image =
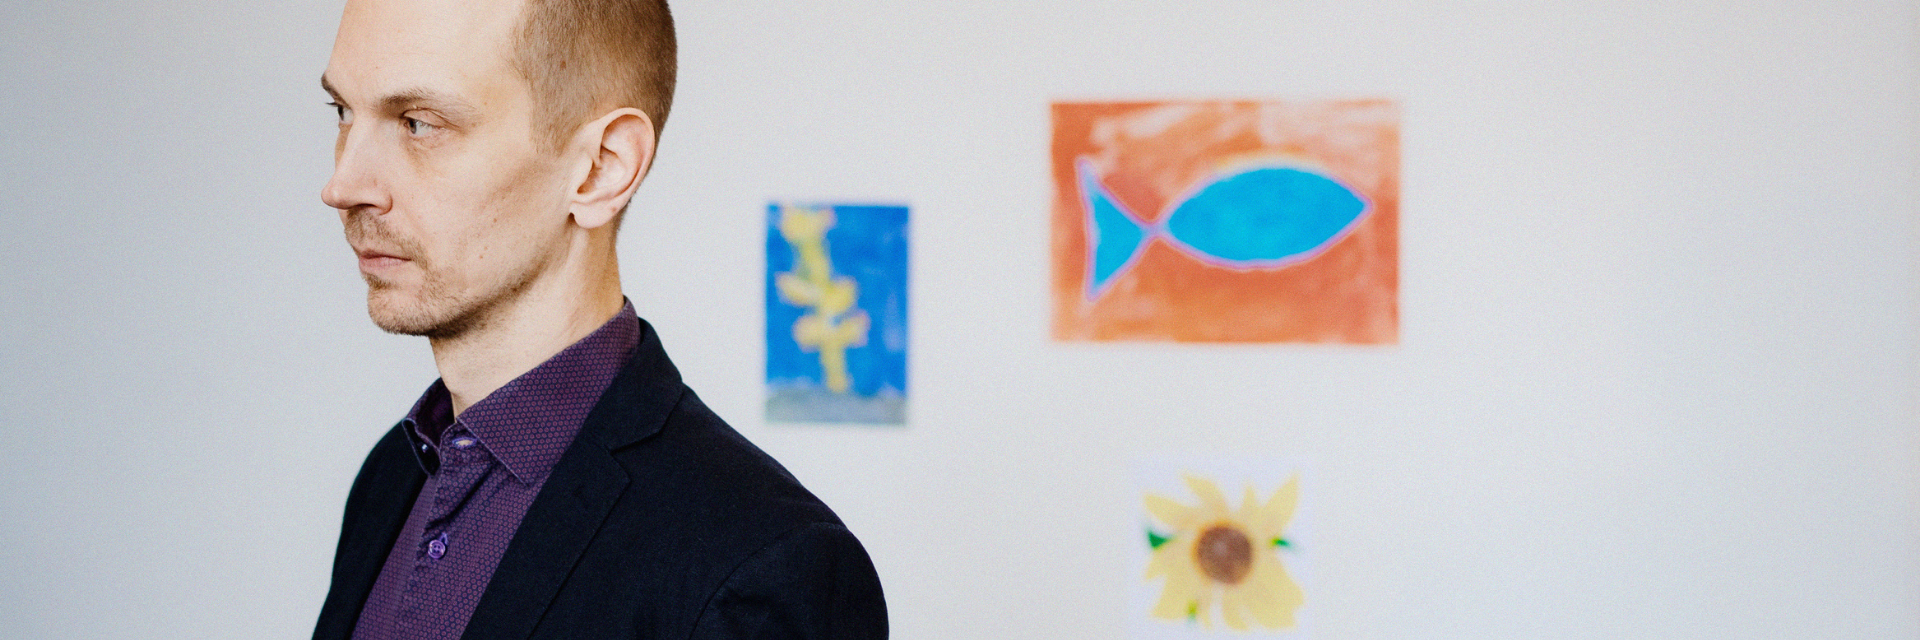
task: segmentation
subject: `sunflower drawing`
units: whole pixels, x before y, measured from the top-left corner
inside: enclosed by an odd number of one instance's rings
[[[1231,508],[1221,490],[1210,480],[1189,474],[1182,477],[1200,503],[1194,507],[1151,492],[1144,497],[1147,511],[1166,533],[1148,527],[1147,536],[1151,551],[1145,574],[1147,580],[1166,579],[1161,594],[1150,614],[1156,618],[1190,621],[1211,629],[1216,612],[1225,626],[1236,631],[1292,628],[1295,624],[1295,613],[1303,601],[1303,593],[1282,564],[1279,551],[1292,548],[1285,534],[1298,502],[1298,478],[1291,478],[1263,503],[1250,485],[1238,509]]]

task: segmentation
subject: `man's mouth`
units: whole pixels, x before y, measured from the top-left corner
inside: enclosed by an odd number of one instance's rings
[[[356,249],[360,269],[364,272],[374,272],[391,270],[411,260],[407,258],[380,250],[368,249]]]

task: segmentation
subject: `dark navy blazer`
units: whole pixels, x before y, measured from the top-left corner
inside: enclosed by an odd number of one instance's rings
[[[776,462],[719,419],[682,382],[651,326],[642,321],[642,337],[629,361],[599,401],[529,509],[478,604],[462,638],[469,640],[551,638],[809,638],[858,639],[887,637],[887,620],[881,587],[868,555],[835,514]],[[398,425],[373,448],[349,494],[329,590],[313,638],[346,640],[426,477]]]

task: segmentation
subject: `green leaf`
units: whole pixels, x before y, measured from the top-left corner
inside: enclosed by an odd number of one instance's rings
[[[1291,548],[1290,542],[1283,538],[1275,538],[1272,542],[1272,546],[1279,547]]]
[[[1157,549],[1171,539],[1170,538],[1162,536],[1148,528],[1146,531],[1150,548]]]
[[[1187,617],[1190,622],[1197,621],[1199,601],[1191,601],[1187,609]]]

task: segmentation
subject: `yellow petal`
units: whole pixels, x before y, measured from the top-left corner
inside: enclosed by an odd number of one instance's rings
[[[1261,509],[1257,519],[1249,523],[1255,530],[1255,534],[1269,538],[1265,542],[1271,542],[1271,538],[1283,536],[1296,508],[1299,495],[1298,477],[1296,475],[1280,487]]]
[[[1197,604],[1197,618],[1203,629],[1212,629],[1212,611],[1214,607],[1213,596],[1214,592],[1209,583],[1203,582],[1195,597]]]
[[[1182,620],[1186,618],[1189,605],[1196,600],[1197,584],[1190,573],[1174,571],[1169,574],[1161,592],[1161,596],[1150,613],[1153,617],[1172,620]]]
[[[1247,603],[1254,618],[1261,625],[1268,628],[1288,628],[1295,625],[1295,611],[1303,602],[1303,593],[1287,572],[1282,564],[1269,556],[1262,555],[1258,557],[1243,587],[1247,590]]]
[[[1182,560],[1173,554],[1175,549],[1171,539],[1160,547],[1151,551],[1146,569],[1145,578],[1150,579],[1170,574]]]
[[[1145,505],[1150,515],[1177,532],[1191,531],[1199,525],[1199,516],[1195,510],[1169,498],[1155,494],[1145,494]]]
[[[1248,606],[1245,602],[1246,594],[1237,589],[1229,589],[1222,595],[1221,608],[1222,617],[1227,627],[1236,631],[1248,631],[1248,625],[1241,611]]]
[[[1250,526],[1256,523],[1258,515],[1262,511],[1262,506],[1258,496],[1252,485],[1248,484],[1244,489],[1243,497],[1240,507],[1234,513],[1234,517],[1239,523]]]
[[[1223,518],[1228,516],[1231,512],[1221,491],[1212,481],[1192,474],[1184,474],[1184,480],[1189,487],[1200,500],[1200,511],[1205,519]]]

